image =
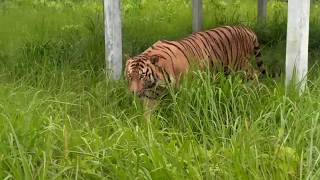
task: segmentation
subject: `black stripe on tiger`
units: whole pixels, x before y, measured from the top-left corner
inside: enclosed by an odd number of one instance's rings
[[[218,58],[217,59],[217,60],[221,60],[222,59],[222,55],[213,47],[212,43],[209,43],[208,40],[209,38],[205,36],[209,36],[208,35],[202,32],[201,32],[199,33],[198,34],[198,35],[204,38],[206,42],[209,46],[209,50],[212,50],[209,52],[212,52],[210,56],[213,58]],[[212,57],[212,55],[214,55],[216,56]],[[212,58],[211,61],[213,60]]]
[[[164,40],[163,42],[173,46],[175,47],[184,55],[188,62],[189,65],[190,63],[188,57],[185,53],[185,52],[182,48],[175,44],[169,41]]]
[[[225,57],[222,59],[220,60],[224,61],[228,61],[227,60],[228,53],[225,47],[225,42],[224,42],[222,37],[216,29],[212,29],[214,30],[208,30],[212,32],[216,35],[218,36],[211,36],[210,34],[211,38],[212,38],[218,42],[217,44],[219,45],[219,50],[222,51]]]

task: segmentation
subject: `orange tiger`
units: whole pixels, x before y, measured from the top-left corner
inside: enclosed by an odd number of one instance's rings
[[[181,75],[188,71],[191,64],[195,63],[203,68],[207,66],[211,68],[219,66],[223,67],[225,72],[242,70],[247,72],[248,76],[250,76],[256,72],[248,60],[254,53],[257,66],[261,74],[266,73],[261,57],[260,48],[256,34],[251,30],[247,28],[239,26],[224,26],[204,31],[195,33],[185,38],[178,41],[174,41],[162,40],[157,42],[140,54],[127,60],[125,73],[129,84],[129,90],[140,97],[145,97],[148,99],[154,99],[158,97],[160,92],[165,88],[166,81],[174,85],[178,85]]]

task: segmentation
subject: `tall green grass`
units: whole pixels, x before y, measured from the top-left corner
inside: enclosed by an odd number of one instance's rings
[[[310,41],[310,64],[311,70],[307,90],[300,96],[293,90],[285,91],[282,75],[275,79],[264,78],[259,81],[244,81],[240,74],[228,76],[195,70],[188,75],[177,90],[162,99],[150,122],[143,119],[143,108],[140,100],[128,93],[126,81],[122,79],[116,82],[105,78],[104,65],[103,20],[101,2],[85,0],[77,1],[56,1],[20,0],[8,1],[0,1],[0,178],[5,179],[319,179],[319,152],[320,140],[319,105],[318,101],[320,93],[319,67],[315,65],[319,58],[318,50],[319,26],[317,3],[312,6]],[[177,39],[191,33],[191,2],[182,0],[176,1],[162,1],[127,0],[122,2],[124,54],[132,56],[140,52],[159,39]],[[269,65],[269,71],[282,72],[285,56],[286,5],[278,1],[270,1],[267,27],[256,26],[255,17],[255,4],[252,0],[236,1],[214,1],[206,0],[205,5],[204,28],[230,24],[244,24],[255,29],[263,45],[263,60]]]

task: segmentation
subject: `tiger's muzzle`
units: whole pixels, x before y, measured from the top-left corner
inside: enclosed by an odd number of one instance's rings
[[[132,81],[131,83],[130,81],[129,87],[129,91],[134,94],[140,96],[143,94],[143,84],[141,82],[137,81]]]

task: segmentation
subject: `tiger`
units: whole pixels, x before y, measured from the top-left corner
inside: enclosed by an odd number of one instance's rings
[[[128,82],[129,91],[142,98],[153,100],[158,98],[164,91],[168,83],[174,86],[178,86],[181,78],[190,68],[191,64],[198,64],[202,69],[207,67],[212,68],[221,66],[227,75],[230,71],[245,71],[250,80],[254,76],[267,73],[261,58],[261,50],[257,36],[251,29],[241,26],[223,26],[215,28],[204,31],[196,32],[184,38],[177,41],[161,40],[156,42],[142,53],[127,60],[125,70],[125,75]],[[255,69],[249,61],[254,54],[258,70]]]

